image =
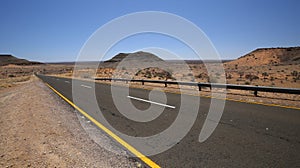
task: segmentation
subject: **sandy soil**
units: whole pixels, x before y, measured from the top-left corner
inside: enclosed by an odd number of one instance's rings
[[[120,156],[110,152],[102,148],[93,141],[82,128],[73,109],[59,98],[39,80],[35,77],[32,77],[31,80],[19,85],[9,88],[0,90],[0,129],[0,167],[134,167],[138,164],[134,160],[124,156]]]

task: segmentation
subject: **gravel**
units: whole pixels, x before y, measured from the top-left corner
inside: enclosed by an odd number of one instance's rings
[[[140,167],[141,163],[134,159],[124,150],[102,132],[90,124],[89,129],[98,132],[91,137],[83,128],[81,124],[85,119],[79,120],[74,110],[70,106],[57,96],[38,79],[33,76],[30,81],[11,88],[8,88],[0,91],[0,126],[1,130],[0,135],[0,167]],[[108,151],[109,147],[119,152],[120,150],[123,155],[118,154]],[[100,146],[106,145],[105,149]]]

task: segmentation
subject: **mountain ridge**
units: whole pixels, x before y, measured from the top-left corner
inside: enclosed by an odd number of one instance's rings
[[[242,66],[252,66],[271,65],[275,65],[296,64],[300,63],[300,47],[279,47],[275,48],[258,48],[242,56],[235,60],[229,62],[226,64],[234,64]]]
[[[25,59],[21,59],[14,56],[10,54],[0,54],[0,66],[3,66],[11,64],[16,65],[29,65],[44,64],[42,63],[33,61],[29,61]]]

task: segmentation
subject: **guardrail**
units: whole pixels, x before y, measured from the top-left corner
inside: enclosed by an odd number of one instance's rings
[[[203,87],[216,88],[232,89],[237,90],[245,90],[254,91],[254,95],[258,97],[258,91],[263,92],[283,93],[290,94],[300,94],[300,89],[292,88],[286,88],[272,87],[243,85],[224,84],[214,83],[202,83],[192,82],[172,81],[152,80],[142,80],[144,79],[139,80],[135,79],[131,79],[109,78],[94,78],[94,80],[111,81],[115,81],[134,82],[139,82],[143,85],[146,83],[157,83],[164,84],[166,88],[168,84],[169,85],[181,85],[194,86],[198,86],[200,92]]]

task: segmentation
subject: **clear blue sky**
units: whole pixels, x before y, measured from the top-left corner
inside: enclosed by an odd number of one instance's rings
[[[223,59],[229,59],[236,58],[258,47],[271,47],[300,46],[300,1],[296,0],[221,0],[202,1],[198,0],[189,1],[169,0],[90,0],[85,1],[75,0],[53,0],[49,1],[33,0],[2,0],[0,3],[1,12],[0,19],[1,23],[0,30],[0,53],[11,53],[18,57],[31,60],[48,62],[59,61],[74,61],[81,47],[93,32],[97,30],[102,25],[115,18],[129,13],[141,11],[161,11],[173,13],[183,17],[193,22],[203,30],[213,43]],[[140,47],[143,48],[145,44],[129,45],[127,46],[125,42],[121,47],[125,50],[119,52],[130,52],[135,50]],[[186,59],[192,58],[187,55]]]

